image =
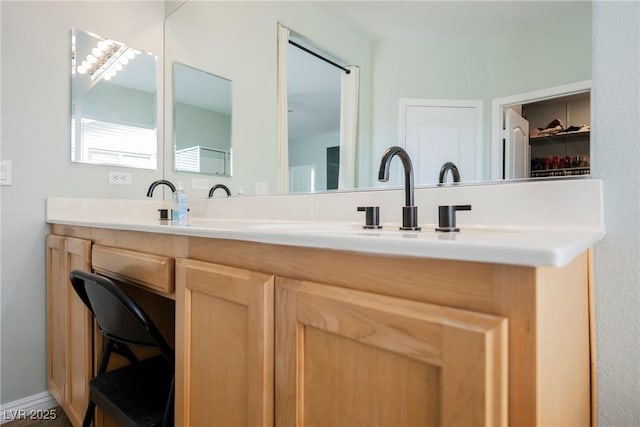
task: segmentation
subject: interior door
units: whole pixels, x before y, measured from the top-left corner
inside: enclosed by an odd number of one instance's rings
[[[529,122],[516,112],[510,109],[504,110],[505,116],[504,155],[504,179],[527,178],[530,176],[530,157],[529,134]]]
[[[460,171],[461,181],[475,181],[483,179],[483,151],[482,142],[483,136],[482,101],[410,99],[402,99],[400,103],[400,145],[404,147],[411,157],[414,168],[414,178],[416,185],[436,184],[441,166],[447,162],[454,162]],[[396,173],[392,172],[392,176],[401,178],[401,170]],[[396,184],[401,185],[402,181],[400,178]]]

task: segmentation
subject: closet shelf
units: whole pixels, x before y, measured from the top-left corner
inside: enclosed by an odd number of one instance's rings
[[[535,170],[531,171],[531,177],[552,177],[569,176],[590,175],[590,167],[578,167],[576,168],[550,169],[544,170]]]
[[[590,131],[578,131],[574,132],[559,133],[547,136],[529,137],[529,143],[532,144],[552,143],[557,142],[567,142],[572,141],[583,140],[590,137]]]

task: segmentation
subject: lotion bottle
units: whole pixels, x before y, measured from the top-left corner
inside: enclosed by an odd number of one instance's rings
[[[187,198],[186,193],[183,189],[182,185],[178,182],[176,189],[172,196],[173,205],[172,208],[172,225],[184,226],[188,225],[187,210],[188,212],[187,203]]]

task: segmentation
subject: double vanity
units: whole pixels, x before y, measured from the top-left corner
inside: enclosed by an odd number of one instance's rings
[[[421,231],[401,231],[403,191],[388,190],[240,197],[190,201],[189,226],[176,226],[158,218],[158,209],[167,208],[162,200],[47,199],[47,217],[51,232],[47,239],[48,316],[48,386],[75,426],[80,425],[87,398],[87,380],[95,370],[101,342],[89,316],[68,285],[68,272],[74,269],[92,270],[112,278],[141,303],[176,349],[176,426],[411,425],[585,426],[594,423],[595,389],[591,246],[603,236],[601,182],[589,179],[565,181],[514,182],[502,185],[448,186],[415,190]],[[457,216],[459,232],[438,233],[438,206],[468,205],[474,208]],[[379,206],[381,228],[367,229],[361,206]],[[109,425],[109,420],[98,417],[99,425]]]

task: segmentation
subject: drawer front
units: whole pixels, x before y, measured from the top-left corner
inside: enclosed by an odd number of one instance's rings
[[[117,280],[128,282],[163,293],[172,294],[174,290],[174,259],[168,257],[128,250],[94,245],[92,251],[92,266],[95,272]]]

